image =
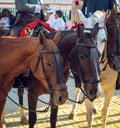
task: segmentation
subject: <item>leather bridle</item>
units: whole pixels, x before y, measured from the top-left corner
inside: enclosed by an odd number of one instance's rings
[[[107,55],[108,57],[112,57],[117,56],[120,58],[120,31],[119,24],[118,20],[116,20],[114,21],[108,22],[106,25],[107,29],[108,29],[112,26],[116,26],[117,30],[117,51],[116,52],[112,52]],[[114,42],[113,41],[113,43],[114,43]]]
[[[66,91],[67,90],[67,86],[63,88],[64,87],[54,87],[52,86],[47,74],[46,69],[45,71],[44,60],[43,62],[44,57],[41,55],[46,54],[53,54],[55,58],[57,73],[56,71],[57,79],[57,84],[61,84],[65,83],[64,75],[63,72],[61,60],[59,52],[61,51],[58,50],[54,51],[40,50],[40,56],[38,57],[38,61],[37,61],[35,69],[33,73],[36,71],[37,71],[38,66],[41,60],[42,68],[43,72],[46,80],[48,84],[49,92],[50,95],[53,95],[53,93],[55,90],[62,91]]]
[[[85,77],[84,71],[82,70],[82,66],[80,61],[78,61],[80,66],[79,71],[80,71],[81,81],[83,82],[85,89],[84,87],[84,91],[81,86],[80,88],[81,90],[87,98],[89,98],[87,94],[86,88],[88,83],[93,84],[95,84],[101,82],[101,78],[100,80],[92,79],[94,80],[86,80]],[[79,46],[84,47],[88,47],[91,52],[92,49],[96,49],[97,45],[98,44],[85,44],[80,42],[80,38],[78,38],[76,46],[77,44],[78,48]],[[85,36],[89,36],[90,34],[89,33],[85,33]]]

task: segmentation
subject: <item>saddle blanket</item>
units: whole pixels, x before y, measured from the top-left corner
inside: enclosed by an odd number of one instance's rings
[[[49,31],[52,32],[56,31],[52,28],[51,28],[49,24],[40,20],[36,20],[32,22],[31,22],[24,27],[21,31],[20,33],[20,37],[27,37],[26,32],[26,30],[30,30],[28,31],[33,32],[35,27],[39,24]]]

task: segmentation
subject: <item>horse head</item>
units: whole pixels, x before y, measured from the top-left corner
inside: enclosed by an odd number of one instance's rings
[[[66,86],[62,69],[62,65],[61,60],[59,53],[59,51],[57,47],[53,41],[54,40],[49,39],[46,39],[43,33],[41,32],[39,33],[40,45],[41,43],[40,55],[38,59],[37,66],[36,65],[37,69],[34,73],[36,73],[38,76],[38,73],[40,73],[39,76],[41,77],[41,81],[43,85],[44,85],[51,95],[51,99],[55,105],[61,104],[65,102],[68,96],[67,90],[67,86]],[[55,40],[57,39],[53,39]]]
[[[108,15],[106,17],[105,22],[107,29],[108,36],[107,43],[107,52],[108,62],[111,68],[117,71],[119,71],[120,69],[120,14],[117,10],[115,5],[112,11],[109,11]]]
[[[98,86],[100,83],[100,79],[99,75],[100,71],[99,66],[99,61],[100,55],[97,48],[96,41],[97,34],[99,30],[98,25],[97,23],[93,29],[91,29],[91,32],[83,32],[83,28],[78,26],[79,33],[77,43],[74,49],[72,49],[72,51],[69,57],[72,66],[71,66],[76,73],[79,77],[83,84],[83,91],[86,96],[92,101],[95,99],[98,91]]]

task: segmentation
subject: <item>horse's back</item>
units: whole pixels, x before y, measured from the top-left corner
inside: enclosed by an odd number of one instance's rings
[[[8,37],[4,36],[6,37],[0,37],[0,42],[1,40],[0,45],[0,53],[5,53],[6,55],[9,51],[11,53],[15,50],[19,50],[20,48],[20,51],[24,49],[28,50],[27,49],[27,48],[32,50],[33,49],[38,46],[39,46],[40,42],[39,44],[39,39],[37,38],[24,38],[14,37],[6,36]]]

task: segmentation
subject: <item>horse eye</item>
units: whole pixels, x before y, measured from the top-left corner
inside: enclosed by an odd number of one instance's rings
[[[51,67],[53,65],[50,63],[46,63],[47,66]]]
[[[84,55],[80,55],[80,57],[82,60],[86,58],[85,57]]]
[[[88,58],[88,55],[86,54],[84,55],[80,55],[80,58],[83,60]]]

